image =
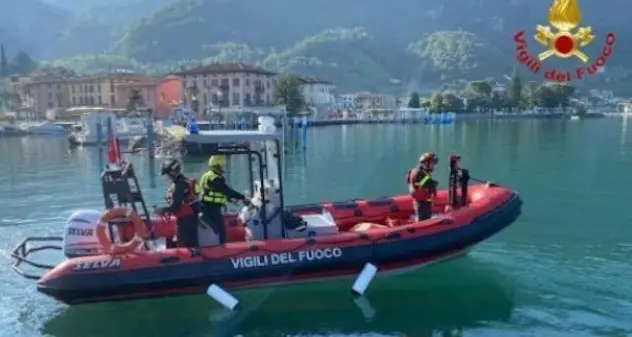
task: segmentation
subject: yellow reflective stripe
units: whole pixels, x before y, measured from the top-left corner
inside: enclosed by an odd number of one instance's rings
[[[424,184],[430,179],[430,175],[426,175],[426,176],[419,181],[420,182],[415,183],[416,186],[423,187]]]

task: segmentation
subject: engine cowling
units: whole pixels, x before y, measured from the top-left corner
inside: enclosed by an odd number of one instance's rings
[[[83,256],[96,255],[100,253],[101,247],[97,238],[96,232],[96,228],[102,212],[98,210],[81,209],[76,211],[68,217],[65,223],[64,229],[62,246],[64,255],[69,258]]]

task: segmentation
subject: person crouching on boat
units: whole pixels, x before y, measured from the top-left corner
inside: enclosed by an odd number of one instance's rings
[[[223,210],[229,200],[241,200],[246,206],[250,205],[250,201],[242,194],[234,190],[228,185],[224,176],[224,169],[226,165],[226,156],[220,155],[214,155],[209,158],[209,170],[200,177],[199,184],[199,188],[202,192],[203,218],[204,222],[213,228],[214,232],[218,235],[220,244],[224,244],[227,240],[226,230],[224,223]]]
[[[409,191],[413,199],[413,205],[417,222],[429,219],[432,217],[433,200],[436,195],[438,182],[432,179],[432,173],[436,164],[438,163],[438,158],[433,152],[427,152],[420,156],[418,166],[412,169],[408,173],[407,180],[409,187]]]
[[[163,164],[161,171],[162,175],[168,177],[170,183],[165,198],[168,204],[167,207],[156,208],[155,212],[160,215],[168,213],[172,213],[177,219],[177,247],[199,248],[198,229],[199,222],[198,215],[202,210],[196,195],[196,185],[195,181],[187,178],[182,174],[180,163],[176,160],[171,160]]]

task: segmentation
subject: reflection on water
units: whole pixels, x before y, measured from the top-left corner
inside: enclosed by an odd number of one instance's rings
[[[286,288],[253,290],[237,293],[245,308],[242,312],[232,314],[221,308],[210,298],[199,296],[113,304],[104,304],[64,309],[55,317],[44,324],[43,332],[55,336],[74,337],[95,336],[141,336],[203,336],[226,337],[238,335],[279,337],[284,335],[329,333],[354,334],[371,332],[380,333],[403,333],[410,336],[431,336],[433,332],[452,333],[444,336],[459,336],[458,331],[464,328],[483,328],[495,322],[502,322],[509,319],[513,306],[513,293],[512,282],[508,281],[491,266],[466,257],[461,259],[416,272],[415,274],[377,280],[367,294],[369,308],[355,303],[350,291],[351,281],[310,284]]]

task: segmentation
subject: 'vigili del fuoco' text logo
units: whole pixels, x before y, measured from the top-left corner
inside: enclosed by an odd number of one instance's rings
[[[554,69],[545,69],[544,74],[545,79],[551,81],[567,82],[575,79],[579,79],[596,74],[606,63],[612,53],[615,40],[615,35],[611,33],[606,34],[605,43],[598,58],[591,59],[581,48],[593,42],[594,36],[591,27],[587,26],[577,28],[581,21],[581,12],[578,5],[578,0],[555,0],[549,11],[548,16],[549,27],[538,25],[534,39],[548,49],[539,53],[536,58],[528,54],[525,30],[514,34],[514,40],[516,44],[516,55],[518,62],[524,65],[535,73],[540,73],[543,61],[553,56],[560,58],[577,58],[586,65],[571,69],[562,70]]]

